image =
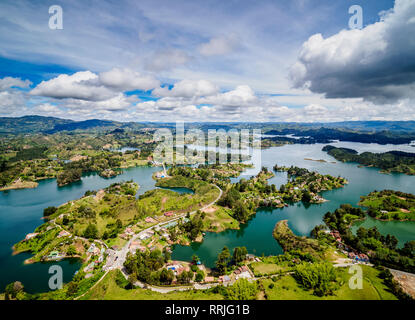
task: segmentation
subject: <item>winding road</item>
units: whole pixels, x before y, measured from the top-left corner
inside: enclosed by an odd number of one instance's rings
[[[118,268],[123,272],[123,266],[126,259],[129,248],[132,242],[134,241],[143,234],[159,226],[175,221],[184,217],[188,214],[186,213],[184,213],[170,220],[159,223],[143,230],[137,234],[136,234],[124,245],[122,249],[118,251],[114,251],[116,261],[115,259],[114,265],[108,266],[109,270]],[[195,214],[199,210],[204,210],[216,203],[222,196],[223,192],[217,185],[213,185],[220,191],[218,197],[213,201],[199,209],[193,211],[189,213],[191,215]]]

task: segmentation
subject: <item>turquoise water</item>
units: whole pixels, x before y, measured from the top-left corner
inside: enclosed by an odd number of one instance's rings
[[[231,249],[237,246],[246,246],[251,253],[268,255],[281,253],[281,248],[271,235],[276,222],[282,219],[288,219],[289,225],[297,235],[308,235],[314,226],[321,223],[323,215],[328,211],[335,210],[342,202],[357,205],[360,195],[364,195],[376,189],[394,189],[415,194],[415,177],[398,174],[387,175],[381,174],[375,168],[359,168],[353,164],[335,163],[323,163],[304,160],[304,158],[335,160],[320,150],[325,145],[317,144],[315,145],[291,145],[263,150],[260,159],[256,159],[255,168],[249,169],[241,176],[247,179],[258,172],[263,164],[271,169],[276,163],[288,166],[292,164],[332,175],[342,175],[351,181],[345,188],[324,192],[323,196],[330,201],[322,204],[306,206],[300,202],[282,209],[259,209],[256,216],[238,230],[228,230],[218,234],[208,232],[203,243],[195,243],[190,246],[176,246],[173,252],[173,258],[189,260],[194,252],[198,254],[204,264],[212,267],[219,251],[226,245]],[[82,181],[58,188],[55,179],[41,181],[36,189],[12,190],[0,193],[0,264],[2,272],[0,276],[0,292],[9,283],[16,280],[22,281],[28,292],[40,292],[48,290],[49,268],[50,264],[38,264],[24,265],[23,261],[31,255],[27,254],[12,256],[11,246],[20,240],[42,223],[43,209],[49,206],[57,206],[67,201],[79,198],[88,190],[97,190],[119,181],[132,179],[140,185],[138,195],[155,187],[152,174],[161,169],[154,167],[125,168],[123,174],[109,179],[104,179],[95,174],[84,175]],[[415,229],[413,224],[405,222],[386,222],[382,230],[397,235],[401,245],[404,241],[415,239]],[[79,267],[79,262],[64,260],[56,263],[63,267],[64,281],[70,281],[74,273]],[[286,182],[286,173],[277,173],[270,181],[278,186]],[[364,222],[369,226],[380,222],[369,219]],[[191,191],[180,188],[174,191],[183,193]],[[377,146],[370,145],[371,150]],[[358,148],[363,148],[361,143]]]
[[[166,189],[174,191],[180,194],[194,194],[194,191],[188,188],[182,187],[157,187],[161,189]]]
[[[258,255],[282,254],[282,249],[272,236],[273,228],[278,221],[287,219],[290,227],[296,235],[308,235],[315,225],[321,224],[324,214],[329,211],[334,211],[340,204],[347,203],[357,206],[361,196],[375,190],[390,189],[400,190],[406,192],[415,193],[415,177],[401,174],[394,174],[386,175],[373,168],[359,168],[355,165],[338,162],[332,157],[321,151],[323,144],[314,145],[291,145],[263,150],[261,159],[254,169],[248,169],[248,174],[244,174],[232,181],[234,182],[242,178],[249,178],[260,170],[260,165],[272,168],[276,163],[287,166],[295,165],[326,174],[345,176],[350,182],[343,188],[321,193],[329,201],[321,204],[308,204],[298,203],[281,209],[259,208],[255,216],[238,230],[228,230],[218,234],[208,232],[203,242],[186,246],[176,245],[171,258],[179,260],[189,260],[193,254],[197,254],[203,263],[210,267],[214,266],[218,254],[225,244],[231,250],[238,246],[246,246],[249,252]],[[405,222],[381,223],[373,219],[369,219],[364,222],[366,227],[377,225],[380,231],[393,234],[398,238],[400,245],[409,240],[415,240],[415,224]],[[286,182],[286,173],[278,173],[268,181],[278,187]],[[330,162],[325,163],[307,160],[303,158],[323,159]],[[362,148],[361,143],[358,148]],[[370,148],[374,148],[373,143]]]
[[[88,190],[96,190],[107,186],[114,182],[132,179],[140,184],[138,194],[142,194],[146,191],[154,188],[155,182],[152,178],[152,173],[160,169],[153,167],[138,167],[125,169],[123,174],[109,179],[105,179],[96,174],[84,175],[81,181],[62,187],[58,187],[55,179],[41,180],[38,187],[34,189],[12,190],[0,193],[0,265],[2,271],[0,275],[0,292],[10,282],[18,280],[23,283],[27,292],[39,292],[48,291],[48,282],[49,276],[48,271],[50,263],[40,263],[24,265],[23,261],[30,257],[28,253],[12,256],[12,245],[24,238],[26,234],[31,232],[42,223],[43,209],[49,206],[57,206],[70,200],[79,198]],[[60,265],[63,269],[64,281],[70,281],[75,271],[79,269],[81,263],[67,260],[52,263]]]

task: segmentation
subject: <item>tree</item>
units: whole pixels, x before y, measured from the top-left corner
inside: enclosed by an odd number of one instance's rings
[[[364,239],[367,237],[367,230],[365,228],[361,227],[359,227],[356,233],[356,235],[359,237],[357,238]]]
[[[392,235],[388,234],[387,235],[385,239],[385,242],[386,246],[390,248],[391,249],[395,249],[398,243],[398,241],[396,237]]]
[[[237,201],[236,201],[234,209],[234,217],[239,221],[244,222],[248,220],[249,212],[247,208],[242,202],[243,201],[239,200]]]
[[[179,283],[186,284],[191,283],[189,282],[193,279],[193,275],[194,275],[192,271],[183,271],[182,273],[177,276],[177,280]]]
[[[252,300],[256,299],[259,290],[258,286],[256,282],[250,283],[247,279],[241,278],[243,279],[238,279],[232,286],[228,287],[226,291],[226,295],[229,300]]]
[[[226,273],[228,263],[229,263],[230,258],[230,254],[229,250],[226,245],[219,254],[218,257],[216,264],[217,270],[218,268],[219,273],[223,274]]]
[[[171,260],[171,252],[166,248],[168,247],[164,247],[163,249],[163,253],[165,262],[169,262],[167,261]]]
[[[311,200],[311,195],[309,191],[305,191],[302,196],[302,201],[306,202],[310,202]]]
[[[168,270],[164,268],[164,269],[161,270],[159,280],[160,278],[160,283],[165,284],[171,284],[174,278],[174,274],[172,270]]]
[[[98,238],[98,232],[97,228],[95,224],[90,223],[87,227],[85,231],[84,232],[84,237],[86,238],[90,238],[94,239]]]
[[[315,295],[320,296],[324,296],[333,293],[338,286],[336,282],[337,272],[336,268],[331,264],[327,262],[320,263],[315,263],[311,264],[307,263],[303,263],[296,266],[294,270],[294,277],[297,281],[301,285],[308,289],[313,289]]]
[[[205,276],[205,275],[203,271],[199,269],[196,273],[195,281],[198,282],[204,281],[203,280]]]
[[[10,300],[10,298],[15,299],[19,299],[18,295],[24,292],[24,287],[22,283],[18,281],[15,281],[15,282],[8,284],[5,289],[5,300]]]
[[[310,233],[310,236],[315,239],[319,238],[318,237],[319,232],[325,229],[326,228],[325,225],[320,224],[320,225],[315,226]]]
[[[66,294],[67,298],[68,297],[72,296],[76,294],[79,288],[78,282],[75,282],[73,281],[69,283],[68,288]]]
[[[76,255],[77,253],[77,252],[76,248],[72,245],[70,245],[67,250],[67,255],[72,256]]]
[[[198,260],[199,262],[199,257],[195,254],[193,254],[192,257],[192,262],[193,264],[197,264]]]
[[[403,254],[404,254],[409,257],[414,257],[415,255],[415,240],[413,240],[405,243],[403,248],[402,250]]]
[[[49,216],[53,214],[57,211],[57,208],[53,206],[48,206],[50,207],[45,208],[43,212],[43,216],[45,216],[45,217]]]
[[[246,247],[236,247],[233,252],[233,259],[236,264],[237,264],[245,260],[247,253],[248,253]]]

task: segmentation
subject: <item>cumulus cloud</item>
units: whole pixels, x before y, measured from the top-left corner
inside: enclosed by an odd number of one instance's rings
[[[223,55],[232,52],[238,45],[238,41],[236,36],[233,34],[229,36],[222,36],[211,38],[209,42],[201,44],[198,49],[201,54],[205,56]]]
[[[258,99],[253,90],[249,86],[245,85],[240,85],[233,90],[222,93],[212,96],[208,97],[204,97],[199,100],[199,103],[204,104],[210,104],[220,106],[223,111],[231,112],[235,112],[238,108],[243,107],[251,106],[258,102]]]
[[[147,91],[159,86],[159,81],[152,76],[148,75],[143,75],[129,69],[122,69],[114,68],[106,72],[103,72],[98,75],[90,71],[85,71],[77,72],[71,75],[63,74],[47,81],[43,81],[29,92],[34,95],[50,97],[60,99],[77,99],[91,101],[104,101],[118,96],[120,92],[124,91],[139,90],[143,90]]]
[[[132,96],[127,96],[122,93],[116,94],[116,96],[106,100],[98,101],[92,101],[76,99],[68,99],[64,101],[63,106],[70,109],[75,109],[79,110],[80,109],[93,111],[96,110],[119,111],[125,110],[130,107],[134,103],[138,101],[138,97],[134,95]]]
[[[411,0],[396,0],[394,8],[381,14],[381,20],[360,30],[343,30],[333,36],[325,38],[320,34],[316,34],[310,37],[303,45],[297,61],[291,68],[290,77],[295,87],[305,87],[316,93],[323,93],[329,98],[344,98],[359,97],[378,103],[389,103],[408,98],[415,98],[415,39],[411,35],[415,34],[415,24],[413,20],[415,13],[415,2]]]
[[[44,96],[61,99],[69,98],[96,101],[110,99],[115,94],[112,90],[104,86],[99,84],[99,78],[95,73],[88,71],[83,71],[81,72],[77,72],[72,75],[62,74],[57,77],[47,81],[43,81],[29,92],[33,95]]]
[[[106,72],[99,73],[99,80],[102,85],[123,91],[140,90],[148,91],[159,86],[160,82],[154,76],[150,75],[143,75],[138,72],[128,69],[124,69],[114,68]]]
[[[26,102],[26,93],[20,89],[29,87],[33,83],[28,80],[22,80],[21,78],[9,77],[5,77],[0,80],[0,114],[5,115],[14,115],[16,112],[17,114],[25,110]]]
[[[14,87],[22,88],[26,88],[30,86],[32,83],[31,81],[27,80],[23,80],[20,78],[9,77],[5,77],[1,79],[0,80],[0,91],[1,91]]]
[[[183,80],[176,83],[170,91],[167,87],[156,88],[152,93],[156,96],[160,96],[167,97],[167,96],[174,97],[182,97],[189,98],[194,97],[209,96],[218,93],[219,87],[210,81],[204,80]]]
[[[0,91],[0,113],[4,115],[12,114],[17,111],[22,110],[25,106],[25,99],[23,93],[16,91],[12,90],[14,91]]]

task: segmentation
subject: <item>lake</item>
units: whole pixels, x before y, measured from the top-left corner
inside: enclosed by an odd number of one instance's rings
[[[291,145],[263,150],[261,154],[261,159],[256,159],[255,168],[250,168],[239,177],[231,180],[235,182],[243,178],[247,178],[258,173],[262,165],[271,169],[275,164],[287,166],[293,165],[335,176],[341,175],[349,180],[349,184],[343,188],[322,192],[323,197],[330,201],[320,204],[305,204],[301,202],[284,208],[258,208],[256,215],[238,230],[229,230],[219,233],[207,233],[202,243],[194,243],[190,246],[175,245],[172,255],[172,259],[181,260],[190,260],[193,254],[197,254],[203,263],[209,267],[213,267],[218,254],[225,245],[232,251],[236,246],[246,246],[249,252],[258,255],[273,255],[282,253],[282,249],[272,236],[273,228],[278,221],[288,219],[288,224],[295,234],[308,236],[311,230],[317,225],[322,223],[322,218],[326,212],[336,210],[342,203],[349,203],[357,207],[361,195],[365,195],[375,190],[390,189],[400,190],[404,192],[415,193],[415,177],[401,174],[381,174],[377,168],[360,168],[355,164],[350,164],[338,162],[326,153],[321,150],[325,144],[316,144],[312,145]],[[364,227],[377,226],[382,231],[395,235],[398,239],[401,247],[406,241],[415,239],[415,222],[381,222],[374,219],[368,219],[364,221]],[[269,180],[269,184],[274,184],[278,187],[286,182],[287,178],[286,173],[279,172]],[[368,150],[378,150],[384,153],[385,147],[377,144],[367,144]],[[364,151],[363,143],[356,143],[355,148]],[[322,162],[303,160],[309,158],[317,160],[322,159],[329,162]],[[394,146],[396,150],[405,150],[407,146]],[[345,145],[341,141],[332,145]],[[346,143],[347,147],[353,147],[352,143]]]
[[[321,150],[324,144],[313,145],[288,145],[264,150],[254,159],[255,167],[247,169],[240,177],[232,180],[237,181],[242,178],[247,178],[258,173],[262,165],[272,168],[276,163],[287,166],[294,165],[327,174],[345,176],[350,182],[345,188],[324,192],[323,196],[330,201],[321,204],[307,205],[300,203],[281,209],[259,209],[254,217],[239,230],[230,230],[220,233],[207,233],[203,243],[195,243],[190,246],[175,246],[172,255],[173,259],[189,260],[195,252],[207,266],[213,266],[219,251],[226,245],[232,250],[235,246],[246,246],[250,253],[270,255],[282,253],[281,248],[271,235],[274,225],[282,219],[287,219],[290,227],[297,235],[308,235],[315,225],[322,223],[322,217],[328,211],[334,211],[342,202],[357,205],[360,195],[365,195],[374,190],[392,189],[415,193],[415,177],[401,174],[380,174],[378,170],[373,168],[359,168],[354,164],[340,163]],[[82,180],[63,187],[57,187],[56,180],[52,179],[40,181],[36,189],[12,190],[0,193],[0,264],[2,271],[0,278],[0,292],[10,282],[18,280],[22,282],[27,292],[42,292],[48,290],[49,269],[50,263],[43,263],[24,265],[23,261],[31,256],[27,254],[12,256],[12,245],[22,239],[42,223],[43,209],[49,206],[57,206],[70,200],[80,198],[88,190],[97,190],[108,186],[112,183],[132,179],[140,185],[138,196],[146,191],[155,188],[155,182],[152,178],[152,174],[161,169],[154,167],[138,167],[125,169],[121,175],[108,179],[100,177],[96,174],[88,174],[83,176]],[[401,246],[405,241],[415,239],[415,224],[406,222],[381,222],[371,219],[363,221],[366,227],[376,224],[380,230],[396,235]],[[64,281],[69,281],[81,264],[77,261],[64,260],[52,263],[63,266]],[[277,173],[269,182],[278,186],[286,182],[286,173]],[[366,150],[384,150],[384,146],[368,144]],[[337,163],[309,161],[303,158],[322,159]],[[356,149],[365,151],[365,144],[356,144]],[[183,187],[174,191],[184,193],[190,192]],[[393,146],[397,150],[406,149],[406,146]],[[353,148],[353,144],[348,143],[347,147]]]

